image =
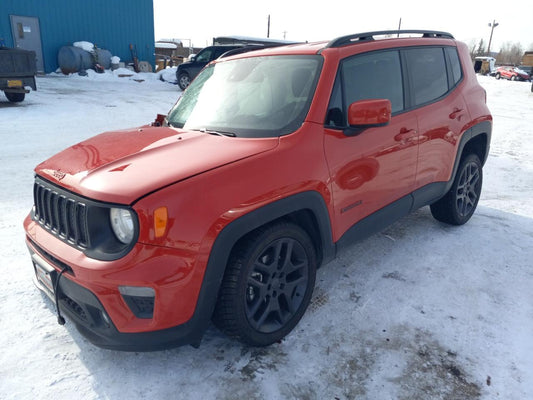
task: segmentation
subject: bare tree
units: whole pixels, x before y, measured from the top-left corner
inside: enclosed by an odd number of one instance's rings
[[[470,56],[473,62],[476,56],[476,48],[477,44],[476,43],[476,39],[471,39],[468,44],[470,55]]]
[[[505,42],[502,46],[498,55],[496,59],[496,63],[499,64],[520,65],[524,51],[521,44],[518,42],[513,43],[509,42]]]
[[[484,56],[485,54],[485,47],[483,38],[481,38],[479,42],[479,44],[475,53],[476,58],[477,57],[480,56]]]

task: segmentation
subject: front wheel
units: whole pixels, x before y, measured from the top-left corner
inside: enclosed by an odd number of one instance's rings
[[[231,257],[223,279],[213,319],[215,323],[223,332],[251,346],[267,346],[280,340],[288,334],[300,320],[309,304],[315,283],[317,257],[312,241],[306,232],[297,225],[286,222],[279,222],[256,230],[238,244]]]
[[[185,73],[180,73],[178,77],[178,84],[181,89],[184,90],[188,87],[191,81],[189,76],[188,73],[184,72]]]
[[[473,214],[477,206],[481,192],[482,184],[482,166],[478,156],[474,154],[470,154],[461,161],[454,182],[450,190],[443,198],[434,203],[430,206],[432,214],[439,221],[454,225],[461,225],[467,222]]]
[[[513,81],[517,80],[517,78],[514,74],[513,77],[512,75],[510,80]]]
[[[500,73],[496,73],[495,77],[498,81],[501,77],[501,74]]]

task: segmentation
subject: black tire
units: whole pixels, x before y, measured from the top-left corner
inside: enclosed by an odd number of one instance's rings
[[[453,185],[447,194],[435,203],[430,206],[433,217],[439,221],[454,225],[461,225],[467,222],[473,214],[477,206],[481,192],[482,186],[482,166],[478,156],[474,154],[469,154],[461,160]]]
[[[21,102],[23,101],[25,97],[25,93],[17,93],[9,92],[5,92],[4,91],[5,95],[10,102]]]
[[[316,251],[308,234],[297,225],[286,222],[280,222],[257,229],[241,241],[233,252],[225,272],[213,318],[215,325],[229,336],[237,339],[250,346],[267,346],[280,340],[290,332],[300,320],[308,306],[314,289],[317,264]]]
[[[495,77],[498,81],[501,77],[500,73],[496,73]]]
[[[178,84],[181,89],[184,90],[189,86],[191,81],[190,78],[189,74],[185,72],[181,73],[180,73],[178,77]]]
[[[514,74],[513,76],[511,76],[510,80],[513,81],[517,80],[517,78]]]

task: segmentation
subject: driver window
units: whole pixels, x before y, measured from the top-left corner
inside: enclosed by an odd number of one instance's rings
[[[204,50],[200,52],[196,58],[196,61],[199,62],[209,62],[211,58],[211,55],[213,50],[211,49],[204,49]]]
[[[353,102],[365,99],[387,99],[391,101],[392,113],[404,110],[404,96],[400,57],[398,50],[367,53],[347,58],[342,63],[335,83],[329,105],[325,125],[336,128],[342,128],[347,126],[346,108]]]

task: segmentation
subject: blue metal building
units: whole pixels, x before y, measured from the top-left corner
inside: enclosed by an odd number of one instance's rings
[[[153,0],[148,0],[0,0],[0,45],[36,51],[38,71],[47,73],[55,71],[58,67],[57,55],[61,46],[68,46],[77,41],[89,41],[119,57],[126,63],[132,60],[130,44],[137,48],[137,59],[147,61],[154,66],[154,31]]]

